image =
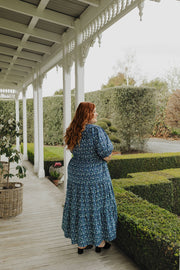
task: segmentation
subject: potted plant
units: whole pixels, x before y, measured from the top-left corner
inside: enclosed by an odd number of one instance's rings
[[[60,182],[62,183],[63,181],[60,181],[64,173],[63,171],[63,167],[61,162],[58,162],[54,163],[54,164],[50,166],[49,171],[49,176],[50,174],[49,179],[57,186]]]
[[[26,176],[26,169],[22,166],[18,164],[20,160],[20,152],[13,147],[13,143],[15,142],[15,137],[21,135],[17,128],[19,125],[19,123],[16,123],[15,119],[12,117],[9,119],[6,118],[5,115],[1,115],[0,118],[0,156],[3,155],[7,158],[7,162],[0,161],[0,165],[1,179],[6,180],[0,183],[0,217],[5,218],[15,216],[22,212],[23,192],[23,184],[19,182],[10,182],[9,179],[16,175],[18,178],[22,178]],[[15,173],[10,173],[10,164],[15,162],[17,165],[15,169]]]

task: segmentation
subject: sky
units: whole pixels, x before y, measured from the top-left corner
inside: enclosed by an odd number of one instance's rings
[[[172,0],[163,0],[159,3],[154,1],[146,0],[144,7],[142,21],[140,21],[139,12],[138,8],[136,8],[109,28],[102,34],[101,45],[96,41],[94,45],[90,50],[85,65],[85,92],[99,90],[103,84],[106,84],[109,78],[121,70],[118,67],[118,63],[123,62],[127,59],[127,55],[134,55],[135,59],[135,64],[137,76],[137,81],[142,79],[151,80],[158,77],[160,78],[164,78],[171,67],[175,66],[180,67],[180,36],[179,32],[180,20],[180,1]],[[52,70],[48,72],[43,82],[43,96],[52,96],[56,90],[63,88],[62,79],[62,69],[53,68]],[[74,71],[74,65],[71,72],[71,86],[73,90],[75,84]],[[31,85],[27,92],[27,97],[32,97],[33,93]]]

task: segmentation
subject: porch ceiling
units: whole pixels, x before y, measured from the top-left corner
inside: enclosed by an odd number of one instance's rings
[[[9,0],[0,0],[0,81],[0,88],[13,89],[18,89],[40,63],[42,63],[47,56],[51,55],[56,45],[57,46],[62,46],[62,34],[69,29],[73,29],[75,21],[90,6],[98,7],[99,1],[97,0],[91,0],[87,1],[83,0]]]
[[[141,0],[0,0],[0,89],[11,89],[21,91],[23,87],[27,87],[32,81],[33,74],[39,69],[41,73],[46,72],[55,65],[62,59],[63,38],[63,33],[67,33],[69,42],[72,42],[70,51],[74,50],[74,41],[76,21],[79,17],[81,23],[81,27],[84,32],[84,42],[89,38],[93,41],[97,32],[100,33],[116,21],[136,7],[143,1]],[[87,26],[91,24],[90,28]]]

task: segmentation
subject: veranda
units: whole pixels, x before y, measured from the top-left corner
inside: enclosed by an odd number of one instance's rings
[[[143,3],[149,0],[74,0],[70,1],[54,0],[28,0],[24,1],[16,0],[0,0],[1,15],[0,26],[0,36],[1,40],[0,51],[1,55],[0,66],[0,98],[14,98],[16,102],[16,120],[19,121],[19,96],[22,91],[23,99],[23,141],[24,147],[23,162],[27,169],[27,177],[23,180],[24,186],[24,209],[22,214],[14,218],[0,220],[0,267],[4,270],[11,270],[16,269],[20,270],[45,269],[51,270],[60,269],[115,269],[129,270],[138,268],[131,260],[124,255],[120,249],[113,244],[112,249],[99,255],[91,250],[79,257],[76,252],[76,247],[71,245],[70,241],[64,238],[61,228],[61,223],[63,207],[64,190],[60,191],[49,181],[44,176],[43,137],[43,114],[42,83],[45,73],[58,64],[63,68],[64,114],[64,131],[71,121],[70,102],[70,72],[73,62],[75,63],[76,107],[84,98],[84,64],[89,50],[96,39],[101,37],[101,33],[135,8],[139,9],[140,19],[143,13]],[[35,153],[34,168],[27,160],[27,138],[26,99],[26,90],[29,84],[33,84],[34,108],[34,137]],[[66,150],[64,163],[66,168],[70,155]],[[19,149],[19,137],[16,141],[16,148]],[[158,2],[161,0],[152,0]]]
[[[32,270],[36,269],[51,270],[69,270],[73,269],[100,270],[134,270],[139,269],[131,259],[129,258],[113,243],[110,250],[101,252],[101,254],[97,254],[94,249],[88,250],[82,255],[77,254],[77,245],[71,245],[71,241],[65,238],[61,226],[64,196],[63,191],[59,189],[46,178],[38,178],[36,174],[33,171],[33,167],[28,161],[24,161],[24,164],[27,169],[27,177],[23,181],[24,186],[23,203],[23,211],[21,215],[13,218],[0,220],[0,265],[2,270]]]

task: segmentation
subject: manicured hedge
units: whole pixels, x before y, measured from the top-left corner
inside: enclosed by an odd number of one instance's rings
[[[172,211],[178,215],[180,216],[180,168],[178,169],[169,169],[161,171],[155,172],[157,175],[157,173],[162,175],[166,177],[172,181],[173,185],[173,204]]]
[[[113,156],[111,161],[108,163],[108,167],[110,172],[111,178],[117,178],[115,179],[127,177],[128,173],[142,172],[147,171],[153,171],[166,169],[171,168],[180,168],[180,152],[176,152],[178,153],[152,153],[124,155],[118,155]]]
[[[133,177],[131,178],[122,178],[114,180],[114,183],[116,183],[121,187],[132,192],[140,197],[169,211],[172,211],[173,205],[173,186],[172,182],[168,180],[165,176],[159,175],[154,174],[154,172],[148,172],[143,173],[136,173],[127,175]]]
[[[119,246],[140,265],[141,269],[154,270],[178,270],[179,256],[180,226],[180,219],[175,215],[166,210],[146,201],[129,191],[125,191],[119,184],[117,180],[113,180],[113,185],[117,204],[118,212],[117,241]]]

